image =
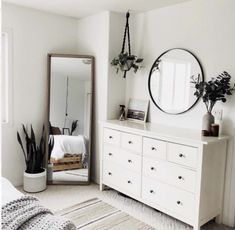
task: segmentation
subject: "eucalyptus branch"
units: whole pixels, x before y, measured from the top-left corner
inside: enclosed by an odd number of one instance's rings
[[[232,88],[230,85],[231,76],[225,71],[224,71],[215,78],[212,78],[210,81],[206,82],[200,82],[200,78],[199,74],[197,79],[192,76],[191,77],[191,83],[195,85],[196,92],[193,94],[199,98],[202,97],[206,107],[207,111],[207,112],[211,113],[217,101],[222,101],[224,104],[227,100],[226,97],[232,95],[233,91],[235,91],[235,83]]]

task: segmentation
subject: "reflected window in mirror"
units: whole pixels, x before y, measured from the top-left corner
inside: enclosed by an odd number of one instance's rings
[[[183,113],[187,111],[194,106],[198,99],[194,95],[195,91],[194,84],[191,82],[197,78],[200,81],[204,81],[203,72],[201,66],[199,62],[193,54],[185,50],[181,49],[173,49],[163,53],[157,58],[152,67],[150,72],[149,79],[149,91],[151,98],[153,102],[158,108],[164,112],[171,114],[178,114]]]
[[[60,183],[68,182],[69,183],[85,183],[89,182],[90,152],[91,143],[90,132],[91,134],[92,98],[93,72],[93,57],[76,55],[65,55],[53,54],[49,56],[50,77],[49,100],[49,112],[50,136],[53,140],[53,147],[49,154],[50,176],[49,180],[53,182]]]

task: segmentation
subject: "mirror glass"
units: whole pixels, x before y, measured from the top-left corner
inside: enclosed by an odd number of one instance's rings
[[[49,55],[50,78],[49,101],[49,131],[48,160],[48,181],[54,183],[89,183],[91,136],[90,134],[91,124],[92,98],[93,62],[93,58],[89,56],[69,55],[56,55]]]
[[[161,110],[166,113],[171,114],[180,114],[186,112],[194,106],[199,99],[194,95],[195,91],[195,87],[192,81],[204,81],[203,72],[200,64],[197,58],[193,54],[186,50],[182,49],[172,49],[165,52],[158,57],[153,64],[150,72],[149,79],[149,92],[152,100],[155,105]]]

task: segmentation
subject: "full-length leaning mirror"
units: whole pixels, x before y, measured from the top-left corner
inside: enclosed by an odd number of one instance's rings
[[[93,56],[77,55],[48,54],[48,61],[49,85],[49,132],[48,155],[48,183],[57,184],[69,183],[74,184],[88,184],[90,180],[90,157],[91,143],[92,109],[94,64],[94,60]]]
[[[161,110],[166,113],[171,114],[180,114],[186,112],[194,106],[199,99],[194,95],[195,91],[195,85],[191,82],[196,81],[204,81],[203,71],[199,61],[192,53],[186,50],[175,48],[177,49],[172,49],[165,52],[158,57],[153,64],[149,76],[149,81],[148,83],[150,96],[154,104]]]

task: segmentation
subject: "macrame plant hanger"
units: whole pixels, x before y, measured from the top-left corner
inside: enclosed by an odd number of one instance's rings
[[[132,55],[131,54],[130,36],[129,27],[129,19],[130,15],[129,10],[126,14],[126,22],[124,35],[123,40],[122,49],[121,53],[124,54],[126,41],[126,37],[127,35],[128,49],[128,56]],[[129,66],[126,66],[128,67],[124,69],[124,78],[126,78],[126,72],[130,70],[131,66],[130,64]]]

